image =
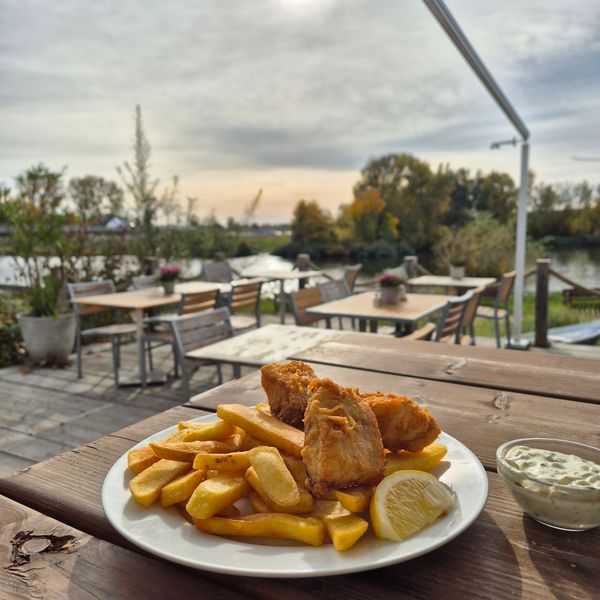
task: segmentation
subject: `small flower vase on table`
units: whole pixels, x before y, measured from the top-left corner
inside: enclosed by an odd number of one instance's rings
[[[386,305],[390,305],[397,304],[401,301],[406,300],[406,290],[404,284],[404,279],[394,275],[383,275],[379,280],[381,299],[381,304]]]
[[[165,266],[160,268],[160,280],[164,290],[165,295],[172,295],[175,291],[175,287],[177,279],[180,273],[179,267],[175,266]]]

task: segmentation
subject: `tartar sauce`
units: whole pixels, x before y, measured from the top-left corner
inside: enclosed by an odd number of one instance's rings
[[[513,495],[524,511],[534,518],[542,522],[562,529],[577,530],[588,529],[600,525],[600,464],[569,454],[520,445],[511,448],[505,453],[498,465],[498,472],[506,482]]]
[[[515,446],[508,451],[504,458],[511,467],[539,481],[552,485],[562,485],[586,489],[600,489],[600,465],[574,455],[570,455],[559,452],[521,446]]]

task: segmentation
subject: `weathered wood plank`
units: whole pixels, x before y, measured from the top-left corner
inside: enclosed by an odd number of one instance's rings
[[[447,345],[421,341],[412,341],[390,336],[367,336],[349,331],[342,331],[336,338],[337,342],[353,345],[360,345],[366,349],[399,349],[419,353],[426,353],[434,355],[446,355],[450,353],[455,357],[475,358],[513,364],[521,364],[525,361],[533,366],[594,373],[598,372],[598,360],[591,358],[583,358],[540,352],[529,352],[473,346],[458,346],[454,345],[449,349]]]
[[[526,360],[527,355],[522,354],[522,363],[504,363],[499,360],[482,359],[475,356],[461,357],[454,354],[453,347],[446,348],[446,354],[434,354],[424,350],[418,351],[404,347],[401,342],[391,347],[371,348],[367,350],[362,346],[333,341],[324,343],[289,358],[328,365],[348,366],[383,373],[389,373],[442,381],[521,392],[600,403],[600,372],[563,370],[533,365]],[[434,347],[443,345],[431,343]]]
[[[43,598],[49,600],[107,598],[115,599],[187,597],[194,598],[200,593],[205,597],[242,599],[243,596],[214,582],[202,578],[199,574],[180,569],[175,565],[139,554],[94,537],[15,502],[0,496],[0,594],[1,598]],[[22,555],[20,559],[12,555],[15,538],[24,539],[27,531],[36,536],[55,536],[50,540],[56,540],[53,551],[47,551],[49,544],[48,539],[33,539],[22,544]]]
[[[0,493],[68,524],[108,540],[114,541],[120,537],[104,519],[101,503],[101,487],[107,472],[117,459],[136,443],[150,434],[175,424],[179,421],[199,416],[204,413],[196,409],[177,407],[119,431],[111,435],[56,456],[13,475],[0,480]],[[101,530],[89,529],[89,523],[101,524]]]
[[[312,364],[318,377],[331,379],[345,386],[357,387],[362,391],[376,391],[411,396],[429,409],[438,421],[443,430],[463,442],[475,452],[486,468],[495,469],[495,453],[498,446],[508,440],[525,437],[539,436],[556,437],[581,441],[596,446],[600,446],[600,405],[511,392],[507,393],[500,389],[482,388],[359,370],[318,364]],[[231,382],[210,392],[193,397],[187,405],[215,411],[218,404],[236,402],[251,406],[267,400],[260,384],[259,372]]]

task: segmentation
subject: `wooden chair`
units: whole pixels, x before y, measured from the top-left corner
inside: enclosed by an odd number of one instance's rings
[[[472,296],[467,305],[463,316],[462,333],[460,343],[463,345],[476,345],[476,341],[474,327],[474,323],[476,314],[482,294],[485,288],[483,286],[472,289],[471,292]],[[468,336],[463,334],[468,332]]]
[[[129,341],[136,333],[136,324],[126,324],[120,323],[120,311],[106,307],[90,305],[81,305],[72,301],[78,298],[93,295],[115,293],[116,289],[113,280],[104,280],[96,282],[88,282],[72,283],[67,285],[68,295],[72,303],[77,322],[76,339],[76,354],[77,374],[78,378],[82,378],[82,339],[110,339],[113,361],[115,384],[119,385],[120,350],[120,346]],[[87,329],[82,329],[81,318],[92,314],[113,313],[116,322],[114,324],[99,326]]]
[[[463,295],[451,300],[445,305],[439,318],[437,324],[429,323],[416,331],[402,338],[405,340],[417,340],[443,342],[453,344],[460,344],[461,336],[461,331],[465,310],[472,296],[472,292],[470,291]]]
[[[261,315],[260,308],[262,279],[252,279],[252,280],[233,282],[227,303],[230,313],[231,324],[235,334],[254,328],[259,328],[261,325]],[[252,307],[254,315],[253,317],[246,314],[235,314],[238,310]]]
[[[323,302],[328,302],[344,298],[352,294],[351,290],[345,278],[337,280],[333,280],[320,284],[317,286],[321,291]],[[342,317],[338,317],[338,321],[340,330],[343,330],[343,324]],[[352,326],[354,329],[354,319],[352,319]]]
[[[233,336],[233,330],[231,324],[229,310],[225,306],[211,311],[179,316],[170,322],[175,343],[175,349],[178,361],[181,367],[182,379],[182,388],[188,396],[191,376],[200,367],[207,364],[216,364],[219,384],[223,382],[221,364],[210,361],[191,361],[185,357],[186,352],[209,345]]]
[[[323,297],[320,288],[304,288],[290,294],[292,310],[296,325],[301,326],[307,326],[312,325],[320,321],[325,320],[327,328],[331,328],[330,317],[316,316],[306,314],[306,309],[324,303]]]
[[[350,292],[353,293],[357,278],[359,272],[362,267],[362,263],[358,263],[358,264],[345,267],[344,272],[343,278],[345,281]]]
[[[170,324],[174,320],[183,315],[195,314],[215,309],[218,305],[220,296],[219,289],[196,293],[182,293],[177,314],[169,314],[152,317],[144,320],[147,328],[144,334],[144,342],[148,356],[149,365],[151,372],[153,369],[153,362],[152,351],[157,348],[164,345],[171,345],[173,349],[174,365],[174,374],[176,378],[179,373],[179,365],[175,345],[175,339],[173,334],[173,330]],[[142,376],[143,384],[145,383],[145,368]]]
[[[500,333],[500,324],[501,320],[505,320],[505,326],[507,341],[510,342],[510,314],[508,305],[510,296],[516,276],[516,271],[504,273],[498,284],[497,292],[494,305],[493,307],[479,306],[476,312],[476,318],[492,319],[494,322],[497,347],[501,348]]]

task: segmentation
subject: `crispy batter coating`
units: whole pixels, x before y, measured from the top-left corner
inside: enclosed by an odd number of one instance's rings
[[[305,410],[307,405],[309,396],[308,387],[317,378],[312,368],[305,363],[298,361],[293,361],[285,364],[279,364],[275,363],[266,365],[261,368],[261,382],[267,396],[271,413],[282,421],[295,427],[302,428]]]
[[[383,478],[384,468],[384,452],[382,440],[373,411],[359,396],[356,390],[339,386],[330,380],[314,380],[309,389],[311,394],[304,418],[305,438],[302,456],[307,471],[309,485],[314,495],[320,497],[332,489],[341,489],[364,484],[376,485]]]
[[[379,427],[385,448],[392,451],[405,450],[415,452],[419,451],[434,441],[440,433],[440,429],[436,421],[427,410],[422,408],[409,398],[383,394],[382,392],[362,393],[361,396],[373,410]]]

